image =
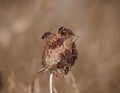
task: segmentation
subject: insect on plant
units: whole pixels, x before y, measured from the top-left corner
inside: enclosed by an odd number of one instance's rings
[[[44,39],[48,37],[51,33],[52,32],[46,32],[42,35],[42,39]]]
[[[62,35],[63,36],[75,36],[75,35],[70,29],[62,27],[60,27],[58,33]]]

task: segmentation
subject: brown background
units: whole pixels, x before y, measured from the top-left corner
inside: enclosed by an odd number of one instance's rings
[[[52,26],[58,25],[67,27],[73,30],[75,34],[80,35],[80,39],[76,42],[79,53],[79,57],[76,63],[71,70],[73,73],[80,91],[80,93],[120,93],[120,30],[119,32],[120,26],[120,0],[0,0],[0,93],[25,93],[26,87],[31,81],[35,73],[38,69],[42,68],[41,64],[41,54],[43,43],[41,37],[43,32],[49,31]],[[49,93],[48,78],[49,73],[39,76],[36,80],[36,88],[35,86],[36,93]],[[74,93],[74,92],[70,85],[66,84],[63,80],[57,80],[55,85],[59,93]]]

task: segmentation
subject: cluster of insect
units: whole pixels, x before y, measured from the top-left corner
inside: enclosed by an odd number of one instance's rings
[[[73,37],[76,36],[70,29],[64,27],[60,27],[57,29],[58,31],[54,33],[50,32],[46,32],[42,35],[42,39],[45,40],[45,45],[43,50],[42,61],[43,69],[40,70],[41,74],[42,73],[49,70],[50,71],[64,74],[64,75],[68,74],[70,67],[74,65],[75,62],[78,57],[78,51],[77,51],[75,42],[76,40],[73,41]]]

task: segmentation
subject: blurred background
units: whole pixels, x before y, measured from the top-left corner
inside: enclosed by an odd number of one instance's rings
[[[54,26],[64,26],[70,28],[76,35],[80,35],[80,39],[76,42],[79,54],[79,57],[75,64],[71,69],[76,81],[77,85],[79,89],[80,93],[120,93],[120,33],[120,0],[0,0],[0,93],[26,93],[28,87],[29,89],[29,85],[36,71],[42,68],[41,63],[42,48],[44,44],[43,40],[41,39],[42,33],[50,30]],[[34,89],[35,93],[49,93],[49,87],[48,83],[49,77],[49,73],[45,73],[36,77],[35,82]],[[74,93],[73,88],[63,80],[57,79],[59,80],[55,80],[55,86],[59,93]],[[27,93],[31,93],[30,91]]]

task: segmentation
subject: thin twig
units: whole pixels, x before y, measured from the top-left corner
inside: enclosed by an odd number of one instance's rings
[[[53,89],[54,93],[58,93],[56,88],[53,86]]]
[[[50,89],[50,93],[53,93],[52,87],[53,77],[53,73],[50,73],[49,83]]]

